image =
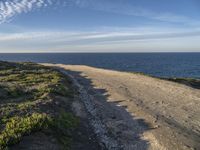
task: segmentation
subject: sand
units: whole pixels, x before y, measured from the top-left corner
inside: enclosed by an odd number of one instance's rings
[[[87,66],[75,65],[49,64],[42,64],[44,65],[57,67],[59,69],[64,73],[72,78],[73,81],[79,90],[81,99],[79,100],[84,104],[94,128],[94,130],[105,149],[146,150],[144,149],[153,150],[176,150],[200,149],[200,90],[192,88],[188,86],[143,75],[95,68]]]

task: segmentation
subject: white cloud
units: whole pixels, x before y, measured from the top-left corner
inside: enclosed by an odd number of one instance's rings
[[[30,11],[36,8],[42,8],[40,7],[52,4],[52,0],[6,0],[4,1],[0,1],[0,24],[5,22],[9,20],[14,16],[18,14],[20,14],[24,12],[25,13]]]

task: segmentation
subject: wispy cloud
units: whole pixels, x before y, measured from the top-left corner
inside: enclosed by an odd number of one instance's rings
[[[86,8],[93,9],[101,11],[116,13],[120,14],[136,16],[141,17],[143,17],[155,20],[168,22],[177,23],[183,23],[193,25],[200,25],[200,21],[196,20],[193,19],[187,16],[176,14],[169,12],[157,12],[154,10],[149,9],[142,6],[132,5],[128,3],[125,3],[125,1],[116,0],[115,2],[106,0],[71,0],[72,3],[77,6],[82,8]]]
[[[200,21],[196,20],[193,19],[187,16],[176,14],[174,14],[170,12],[157,12],[154,10],[148,9],[142,6],[137,5],[139,6],[132,5],[128,3],[125,3],[125,1],[117,0],[113,1],[105,0],[2,0],[4,1],[0,1],[0,24],[9,20],[14,16],[18,14],[25,13],[33,10],[37,8],[41,8],[47,6],[60,7],[58,6],[67,7],[74,7],[72,6],[83,8],[92,9],[100,11],[115,13],[120,14],[136,16],[161,21],[176,23],[182,23],[192,25],[200,25]]]
[[[80,42],[78,41],[87,42],[95,42],[108,41],[106,42],[113,41],[122,41],[133,40],[131,41],[138,40],[159,39],[177,38],[182,37],[193,37],[200,36],[200,30],[191,30],[193,31],[187,30],[174,30],[170,29],[164,30],[163,28],[160,32],[158,28],[150,29],[143,28],[141,32],[139,32],[137,28],[134,29],[131,30],[133,31],[127,30],[129,31],[100,31],[80,32],[50,32],[52,31],[46,32],[32,32],[12,33],[0,33],[0,42],[10,41],[28,41],[35,40],[39,41],[43,39],[44,40],[43,42],[47,41],[52,40],[52,42],[66,42],[64,43],[71,42]]]
[[[2,0],[4,1],[0,1],[0,24],[9,20],[14,16],[18,14],[25,13],[37,8],[41,8],[41,7],[50,5],[52,4],[52,0]]]
[[[47,32],[33,32],[13,33],[15,34],[9,33],[4,33],[0,34],[0,52],[4,52],[5,49],[10,50],[18,50],[16,51],[30,50],[28,49],[39,51],[41,50],[52,51],[54,50],[66,52],[75,50],[76,51],[86,51],[89,49],[94,50],[106,49],[110,50],[119,49],[119,46],[123,50],[129,49],[134,51],[137,47],[137,46],[144,49],[148,49],[148,47],[153,47],[152,45],[159,45],[155,41],[164,45],[173,45],[175,50],[177,45],[183,47],[188,47],[188,43],[194,43],[191,47],[199,48],[198,42],[194,42],[200,39],[200,30],[191,31],[187,30],[174,30],[165,29],[167,30],[157,28],[147,29],[146,28],[140,29],[134,28],[130,33],[130,30],[126,31],[106,31],[74,32],[55,32],[51,31]],[[175,44],[178,39],[182,39],[183,43],[177,42],[178,45]],[[154,47],[156,50],[156,46]],[[141,30],[141,32],[138,31]]]

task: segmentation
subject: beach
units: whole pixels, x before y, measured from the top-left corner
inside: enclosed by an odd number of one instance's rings
[[[117,147],[123,149],[182,149],[198,149],[200,146],[200,116],[199,118],[200,110],[199,111],[200,103],[200,94],[199,90],[185,85],[148,76],[135,73],[130,73],[101,69],[95,68],[87,66],[75,65],[49,64],[43,64],[43,65],[55,67],[67,75],[71,77],[80,90],[80,95],[83,94],[86,99],[90,99],[89,103],[79,101],[83,103],[88,113],[88,117],[91,116],[94,120],[91,120],[95,131],[99,137],[99,140],[104,143],[107,148],[114,149]],[[94,119],[102,125],[96,126],[96,125]],[[103,134],[99,133],[103,130]]]

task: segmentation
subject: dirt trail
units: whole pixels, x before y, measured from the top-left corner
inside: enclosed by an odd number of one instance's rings
[[[57,67],[64,69],[66,74],[70,75],[80,87],[82,89],[81,94],[85,93],[87,95],[84,101],[89,100],[89,102],[84,102],[87,109],[92,117],[91,120],[97,135],[104,146],[108,149],[120,149],[131,150],[138,149],[143,150],[147,149],[158,150],[167,149],[172,150],[176,150],[200,149],[200,90],[191,88],[177,83],[162,80],[142,75],[94,68],[86,66],[77,66],[56,64],[58,65],[51,65]],[[48,66],[52,64],[44,64]]]

